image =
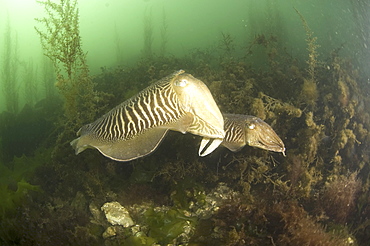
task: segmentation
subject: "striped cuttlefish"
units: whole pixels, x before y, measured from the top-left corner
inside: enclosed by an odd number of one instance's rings
[[[188,132],[203,137],[198,152],[200,156],[208,155],[216,149],[220,144],[232,151],[238,151],[246,145],[252,146],[272,151],[285,153],[284,143],[269,125],[257,117],[248,115],[228,114],[222,115],[207,86],[201,81],[186,73],[182,69],[158,81],[140,92],[136,95],[117,106],[95,121],[80,128],[77,133],[78,137],[70,143],[78,154],[88,148],[96,148],[105,156],[117,161],[129,161],[149,154],[157,148],[168,131],[172,130],[184,133]]]

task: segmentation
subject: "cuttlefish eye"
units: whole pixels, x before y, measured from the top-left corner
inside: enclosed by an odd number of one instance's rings
[[[188,81],[185,79],[180,79],[182,80],[177,80],[175,83],[176,86],[185,87],[187,85]]]
[[[252,123],[250,124],[246,124],[248,128],[248,129],[252,130],[255,129],[256,125]]]

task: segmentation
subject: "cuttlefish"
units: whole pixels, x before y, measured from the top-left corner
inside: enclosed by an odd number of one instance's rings
[[[261,119],[257,117],[249,115],[231,114],[223,114],[225,123],[224,129],[225,131],[225,136],[221,145],[225,146],[225,147],[234,152],[238,151],[246,145],[252,146],[271,151],[280,152],[285,156],[285,147],[283,142],[280,138],[275,132],[270,125],[265,122]]]
[[[129,161],[149,154],[157,148],[166,134],[169,130],[178,131],[182,133],[188,132],[203,137],[199,150],[199,155],[202,156],[209,154],[220,145],[225,135],[223,117],[210,92],[206,85],[201,81],[186,73],[182,69],[160,80],[143,90],[136,95],[117,106],[94,122],[81,127],[77,133],[79,137],[71,142],[76,154],[78,154],[88,148],[94,148],[98,150],[105,156],[117,161]]]

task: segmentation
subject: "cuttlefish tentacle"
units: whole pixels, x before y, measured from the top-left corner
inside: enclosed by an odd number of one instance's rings
[[[179,86],[175,88],[180,101],[185,111],[189,112],[195,116],[192,123],[187,130],[189,132],[193,134],[203,136],[199,150],[199,155],[204,156],[212,152],[220,145],[224,136],[224,131],[223,131],[224,123],[223,117],[207,86],[201,81],[188,74],[184,74],[183,76],[179,77],[175,84],[180,85],[188,84],[186,87]],[[186,83],[186,81],[192,81],[192,83]]]
[[[271,151],[280,152],[285,156],[285,147],[283,142],[280,138],[271,127],[271,126],[259,118],[254,116],[249,115],[229,114],[224,114],[225,126],[225,137],[223,140],[222,145],[234,152],[238,151],[246,145],[260,148]]]
[[[154,151],[158,146],[166,134],[168,130],[178,131],[184,133],[189,132],[210,139],[218,139],[222,140],[224,136],[223,123],[223,117],[206,85],[201,81],[186,73],[182,69],[158,81],[116,107],[95,121],[82,127],[78,132],[79,137],[71,142],[77,154],[88,148],[96,148],[104,155],[112,159],[119,161],[129,161],[146,155]],[[215,149],[218,145],[212,147]]]

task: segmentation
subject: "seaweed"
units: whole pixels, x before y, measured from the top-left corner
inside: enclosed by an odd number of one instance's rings
[[[13,36],[12,31],[10,24],[9,13],[7,19],[6,30],[4,34],[4,54],[2,55],[3,59],[3,64],[1,70],[1,75],[3,82],[3,89],[5,100],[6,110],[11,113],[17,113],[19,109],[19,97],[18,88],[19,84],[17,82],[18,78],[17,77],[17,72],[19,68],[18,59],[19,61],[18,52],[18,39],[17,35]]]
[[[317,84],[315,72],[316,71],[318,60],[317,62],[318,54],[316,49],[320,47],[317,43],[317,37],[313,35],[312,31],[309,27],[307,22],[301,13],[295,8],[294,8],[296,12],[299,16],[301,20],[306,33],[306,42],[308,46],[307,48],[308,52],[308,59],[306,62],[308,66],[307,70],[308,78],[304,78],[304,82],[302,87],[301,96],[302,103],[306,104],[312,108],[315,107],[318,96]]]
[[[182,239],[177,237],[184,233],[185,237],[189,232],[185,234],[183,230],[191,230],[192,227],[195,226],[197,219],[187,216],[182,210],[176,209],[168,209],[155,208],[153,209],[149,209],[144,213],[145,221],[149,228],[149,236],[156,239],[160,244],[167,244],[172,242],[176,239],[176,243],[181,243],[182,240],[188,241],[190,239],[186,238]]]
[[[224,32],[221,32],[221,38],[219,42],[219,49],[222,50],[223,54],[223,58],[227,57],[231,57],[233,53],[235,50],[235,46],[233,37],[228,33]]]
[[[54,68],[52,63],[48,58],[44,56],[42,59],[42,66],[41,70],[42,75],[41,75],[43,82],[43,87],[45,94],[45,98],[49,99],[50,98],[55,98],[56,96],[56,89],[54,85],[55,77]]]
[[[36,83],[37,73],[37,69],[34,68],[33,62],[31,59],[28,63],[24,62],[21,63],[24,68],[24,93],[23,93],[25,100],[26,104],[32,107],[34,107],[35,104],[38,98],[38,88]]]
[[[309,76],[309,80],[310,80],[314,82],[315,80],[315,72],[317,65],[317,56],[318,58],[317,49],[320,47],[317,43],[317,37],[313,35],[313,33],[304,17],[303,16],[296,8],[294,8],[296,12],[299,16],[301,20],[307,36],[306,41],[308,46],[307,49],[309,53],[307,62],[308,66],[307,71]]]
[[[144,39],[143,50],[143,57],[146,59],[151,60],[153,57],[153,53],[152,48],[154,39],[153,36],[153,30],[152,15],[152,11],[151,9],[149,10],[146,9],[144,14],[143,21],[144,25],[143,34]]]
[[[124,52],[122,48],[122,42],[117,28],[117,24],[115,22],[114,29],[114,42],[115,46],[116,62],[118,65],[122,65],[124,60]]]
[[[164,8],[162,10],[162,19],[161,23],[162,23],[160,31],[161,41],[159,53],[160,58],[161,57],[165,56],[168,48],[169,36],[168,30],[169,26],[166,12]]]
[[[50,162],[50,150],[41,149],[36,152],[34,157],[27,157],[23,155],[22,157],[15,157],[12,162],[8,163],[9,164],[0,163],[0,195],[1,199],[0,208],[0,218],[5,219],[3,218],[8,217],[14,214],[16,208],[20,206],[24,201],[26,196],[29,191],[36,191],[41,192],[40,186],[31,184],[30,181],[36,169],[42,165],[49,160]]]
[[[350,236],[346,235],[346,231],[342,231],[343,234],[333,231],[329,232],[311,216],[301,207],[297,203],[293,202],[288,202],[284,203],[282,202],[276,204],[272,210],[277,214],[276,216],[280,217],[283,224],[282,227],[283,230],[281,234],[277,236],[274,240],[277,244],[288,245],[350,245],[352,240],[350,242]]]
[[[358,197],[361,189],[362,183],[357,177],[359,173],[355,172],[350,174],[345,175],[335,176],[329,177],[323,189],[322,194],[320,197],[320,204],[325,212],[326,215],[331,219],[337,223],[341,224],[345,224],[349,223],[348,218],[354,216],[355,211]]]
[[[86,59],[86,53],[83,52],[81,45],[81,39],[79,31],[79,14],[77,6],[77,0],[61,0],[59,4],[49,1],[38,1],[39,4],[43,5],[48,16],[43,18],[37,18],[36,21],[44,26],[46,30],[35,27],[36,31],[40,37],[42,46],[46,55],[52,62],[56,73],[57,81],[55,85],[58,88],[64,99],[65,122],[64,126],[67,132],[73,130],[85,123],[94,120],[96,109],[96,102],[99,95],[94,89],[94,85],[89,74],[89,70]]]

